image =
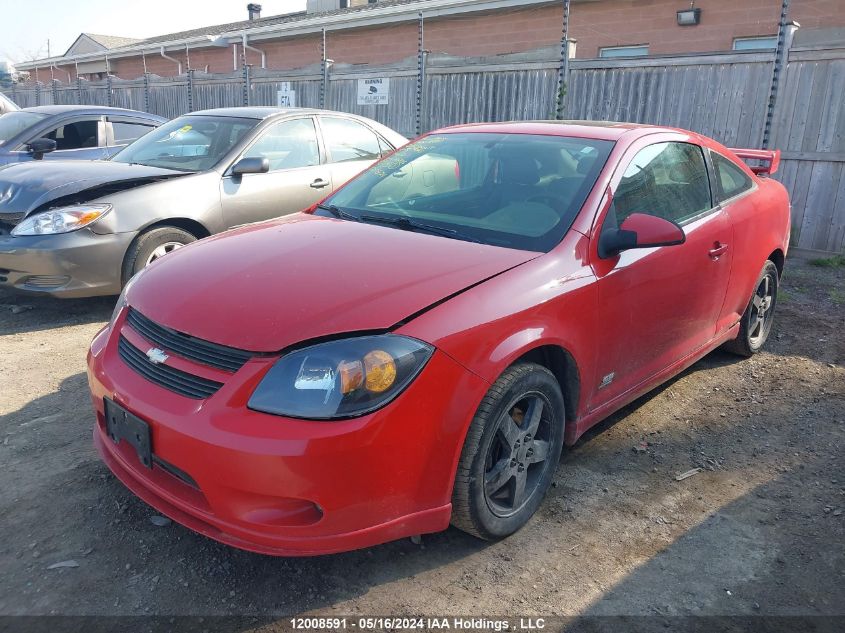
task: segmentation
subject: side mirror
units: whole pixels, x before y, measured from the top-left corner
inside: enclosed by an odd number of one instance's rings
[[[26,145],[28,152],[32,155],[35,160],[41,160],[45,154],[56,150],[57,144],[55,140],[47,138],[39,138],[32,141]]]
[[[599,239],[598,252],[599,256],[603,258],[613,257],[623,251],[631,249],[678,245],[685,242],[685,234],[682,228],[674,222],[655,216],[639,213],[633,213],[624,220],[619,228],[607,229],[603,231]]]
[[[269,172],[270,165],[268,158],[252,157],[248,157],[240,159],[232,168],[232,174],[235,176],[241,176],[245,174],[264,173]]]

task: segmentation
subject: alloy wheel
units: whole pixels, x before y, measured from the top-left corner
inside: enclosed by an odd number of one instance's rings
[[[145,266],[149,265],[154,261],[175,250],[185,246],[185,244],[178,242],[167,242],[155,248],[147,259]]]
[[[513,403],[500,418],[495,436],[488,450],[485,462],[484,481],[484,495],[488,506],[494,515],[505,518],[517,513],[529,500],[536,490],[543,473],[549,464],[548,456],[550,445],[550,403],[540,393],[531,393],[523,396]]]
[[[774,313],[772,309],[775,301],[775,291],[776,285],[770,275],[765,275],[761,280],[752,299],[751,309],[749,313],[749,322],[748,333],[750,345],[757,347],[765,340],[771,327]]]

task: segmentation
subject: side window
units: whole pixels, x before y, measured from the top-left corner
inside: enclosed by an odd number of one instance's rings
[[[731,161],[714,152],[711,152],[712,159],[720,189],[720,199],[723,200],[736,196],[752,188],[753,182],[751,178],[740,168]]]
[[[353,120],[334,117],[321,117],[321,125],[326,145],[332,162],[340,162],[364,160],[377,160],[381,155],[381,150],[377,136],[367,127]]]
[[[320,161],[316,131],[313,119],[309,118],[303,118],[279,122],[272,126],[245,152],[244,157],[251,157],[268,158],[270,165],[270,171],[299,168],[318,165]]]
[[[151,125],[138,122],[134,122],[112,121],[111,124],[113,132],[114,145],[127,145],[156,128]]]
[[[68,123],[60,126],[41,136],[55,140],[57,145],[56,150],[71,150],[85,148],[93,148],[98,147],[98,126],[99,120],[90,120],[76,121],[72,123]]]
[[[632,213],[641,213],[664,218],[679,224],[712,208],[708,174],[701,148],[695,144],[672,142],[654,144],[643,149],[633,158],[614,193],[613,210],[619,224]]]

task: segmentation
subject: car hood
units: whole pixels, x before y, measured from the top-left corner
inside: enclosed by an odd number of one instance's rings
[[[8,166],[0,169],[0,217],[22,218],[49,203],[74,204],[96,199],[104,195],[164,179],[186,175],[182,172],[159,168],[106,161],[29,161]]]
[[[151,265],[133,282],[127,294],[128,303],[150,319],[177,331],[224,345],[257,352],[275,352],[303,341],[341,333],[386,330],[440,301],[536,257],[539,253],[496,247],[391,228],[298,213],[276,221],[242,228],[179,249]]]

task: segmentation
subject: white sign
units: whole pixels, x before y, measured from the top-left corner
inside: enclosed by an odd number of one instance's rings
[[[358,80],[358,84],[357,105],[385,105],[389,103],[389,78],[367,78]]]
[[[296,107],[296,91],[291,88],[291,82],[281,82],[280,88],[277,92],[277,107]]]

